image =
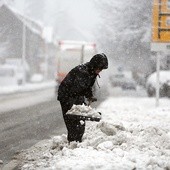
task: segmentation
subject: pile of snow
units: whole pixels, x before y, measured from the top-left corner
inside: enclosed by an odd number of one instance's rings
[[[56,136],[46,141],[41,142],[29,149],[23,152],[20,156],[23,160],[21,167],[22,170],[68,170],[72,169],[77,170],[97,169],[102,170],[109,170],[113,169],[116,170],[139,169],[143,170],[148,169],[148,170],[157,169],[170,169],[170,122],[169,124],[170,116],[170,100],[164,98],[160,100],[160,108],[155,108],[155,99],[151,98],[120,98],[110,98],[103,102],[98,109],[103,113],[102,121],[98,122],[86,122],[86,129],[82,143],[74,142],[68,144],[66,135]]]
[[[87,106],[83,104],[84,105],[73,105],[72,108],[65,114],[69,114],[78,115],[85,116],[90,117],[88,116],[93,117],[99,117],[100,119],[101,115],[97,111],[96,109],[89,106]]]

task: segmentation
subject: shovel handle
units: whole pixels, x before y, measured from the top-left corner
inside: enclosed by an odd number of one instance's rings
[[[91,99],[90,101],[89,99],[88,106],[90,106],[92,102]]]

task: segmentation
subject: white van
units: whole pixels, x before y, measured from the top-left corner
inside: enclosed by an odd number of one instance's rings
[[[21,85],[22,83],[22,77],[20,73],[18,73],[18,68],[16,66],[4,64],[5,65],[0,65],[0,86],[10,86]]]
[[[69,71],[76,66],[85,62],[90,61],[90,60],[96,53],[96,44],[91,42],[77,41],[73,41],[65,40],[63,41],[59,41],[59,48],[57,52],[57,68],[56,81],[60,83]]]

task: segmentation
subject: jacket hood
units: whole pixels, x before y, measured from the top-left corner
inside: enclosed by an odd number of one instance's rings
[[[103,53],[99,53],[101,54],[97,54],[92,57],[90,61],[90,65],[95,69],[100,69],[101,70],[109,68],[108,67],[108,61],[107,56]]]

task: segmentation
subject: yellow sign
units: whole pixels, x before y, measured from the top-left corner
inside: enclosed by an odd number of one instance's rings
[[[153,0],[153,14],[152,31],[152,42],[162,42],[160,43],[167,42],[165,43],[170,42],[170,0]]]

